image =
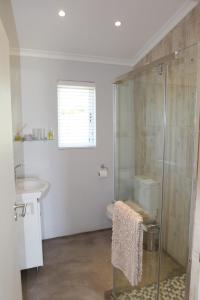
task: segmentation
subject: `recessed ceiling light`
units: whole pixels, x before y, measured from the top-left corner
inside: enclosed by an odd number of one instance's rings
[[[61,17],[65,17],[66,14],[64,10],[60,10],[58,13],[59,16]]]
[[[116,27],[120,27],[122,25],[121,21],[116,21],[115,24]]]

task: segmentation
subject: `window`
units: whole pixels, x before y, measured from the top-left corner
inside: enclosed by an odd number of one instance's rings
[[[58,148],[87,147],[96,147],[96,93],[94,84],[88,83],[61,82],[57,86],[58,108]]]

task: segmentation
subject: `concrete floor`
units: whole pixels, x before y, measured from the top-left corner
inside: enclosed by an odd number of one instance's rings
[[[111,230],[100,231],[68,237],[63,237],[44,241],[43,247],[44,249],[44,267],[40,268],[39,273],[34,269],[23,271],[22,274],[23,300],[104,300],[104,293],[108,291],[112,289],[112,268],[110,260],[111,256],[110,248],[111,246]],[[147,286],[157,281],[158,263],[158,252],[150,252],[144,251],[143,260],[143,277],[140,286]],[[161,268],[160,277],[161,281],[176,275],[182,274],[185,270],[170,257],[163,252],[161,263]],[[115,290],[116,294],[133,289],[128,282],[120,270],[115,269],[114,274]],[[108,292],[106,299],[110,299],[110,293]]]
[[[79,235],[71,237],[63,237],[44,241],[44,267],[40,269],[38,273],[33,269],[22,272],[23,299],[26,300],[82,300],[104,300],[104,291],[112,289],[112,269],[110,261],[111,229],[106,231],[103,231]]]

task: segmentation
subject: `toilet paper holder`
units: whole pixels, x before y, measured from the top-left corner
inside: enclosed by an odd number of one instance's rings
[[[104,178],[108,177],[108,167],[107,167],[103,164],[100,165],[100,171],[99,169],[98,175],[100,178]]]

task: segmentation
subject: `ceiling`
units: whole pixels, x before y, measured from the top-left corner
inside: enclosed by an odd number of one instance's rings
[[[139,58],[147,48],[152,46],[168,31],[194,6],[194,1],[184,0],[97,0],[11,0],[19,39],[20,48],[27,49],[43,51],[76,57],[93,58],[127,64],[133,64],[135,60]],[[65,18],[58,17],[58,9],[63,9],[67,12]],[[116,20],[122,21],[122,26],[117,28],[113,25]]]

